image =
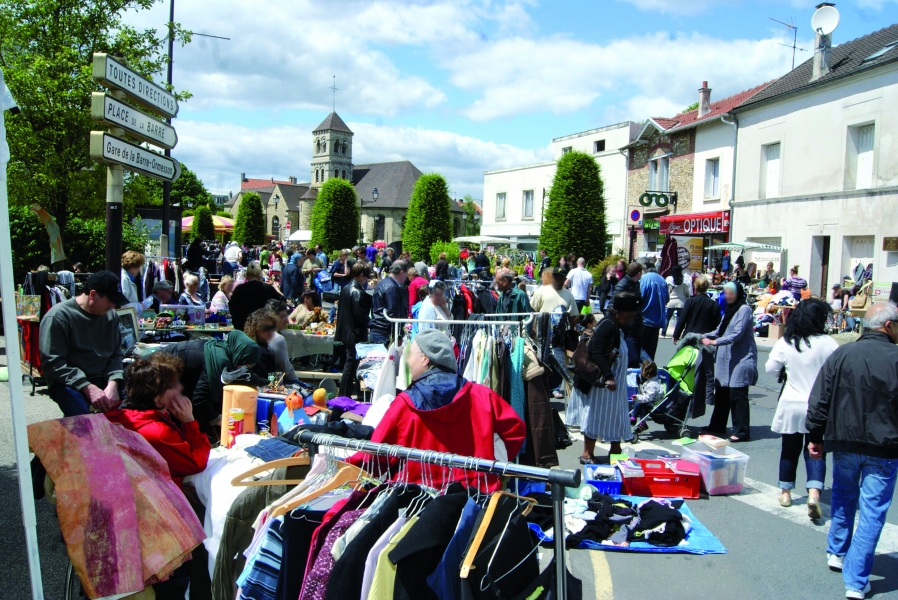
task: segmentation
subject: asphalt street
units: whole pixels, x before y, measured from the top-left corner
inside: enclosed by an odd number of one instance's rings
[[[584,582],[585,597],[601,600],[725,598],[731,600],[766,598],[771,599],[810,600],[845,597],[841,576],[826,569],[825,553],[828,518],[814,525],[807,519],[803,498],[797,498],[792,508],[782,510],[776,502],[780,440],[770,429],[779,387],[774,377],[762,373],[759,384],[751,389],[752,416],[752,440],[738,448],[750,456],[747,477],[751,484],[738,496],[704,498],[687,502],[696,516],[727,547],[727,555],[697,556],[673,554],[639,554],[574,550],[568,554],[572,572]],[[0,560],[5,566],[0,582],[0,600],[21,600],[30,597],[30,591],[14,457],[8,386],[0,386],[0,502],[5,508],[0,514],[0,528],[9,538],[0,547]],[[45,598],[61,599],[67,559],[53,508],[43,500],[37,503],[38,533]],[[892,510],[873,568],[871,598],[898,600],[898,511]],[[44,395],[29,396],[30,386],[24,395],[28,423],[62,416],[52,401]],[[671,435],[653,423],[648,441],[637,446],[646,449],[661,447],[675,451]],[[577,459],[582,450],[579,441],[560,454],[563,468],[580,468]],[[657,359],[661,365],[674,353],[671,340],[661,340]],[[828,474],[823,500],[824,513],[828,517],[831,478]],[[798,488],[803,496],[804,473],[800,466]],[[767,357],[767,349],[760,348],[760,370]],[[699,426],[707,423],[707,415],[698,421]],[[543,550],[544,563],[552,553]],[[623,445],[633,453],[638,448]]]

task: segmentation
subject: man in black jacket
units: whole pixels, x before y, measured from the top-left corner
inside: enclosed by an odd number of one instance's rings
[[[339,396],[349,396],[355,386],[357,369],[359,364],[355,345],[368,341],[368,328],[372,302],[372,297],[365,291],[370,275],[370,265],[363,261],[357,261],[350,271],[351,283],[341,288],[334,341],[341,342],[340,352],[344,354],[344,366],[339,388]]]
[[[628,368],[638,368],[641,364],[643,317],[640,311],[628,326],[622,327],[628,348]],[[625,292],[633,294],[642,307],[642,299],[639,281],[642,275],[643,269],[641,264],[634,262],[628,265],[625,276],[615,285],[612,296]]]
[[[863,599],[870,588],[868,580],[876,548],[894,492],[898,474],[898,346],[898,307],[889,301],[872,305],[867,311],[865,319],[866,333],[856,342],[843,346],[830,355],[820,370],[810,395],[806,424],[810,441],[808,448],[811,458],[824,458],[824,451],[833,454],[832,517],[827,549],[829,569],[842,571],[847,598]],[[854,531],[855,513],[860,511],[858,527]]]
[[[408,275],[408,263],[397,259],[390,267],[390,274],[376,285],[373,297],[372,310],[372,317],[369,324],[369,342],[374,343],[381,343],[388,346],[393,330],[393,324],[384,315],[384,309],[390,317],[404,319],[408,318],[408,292],[405,286]]]

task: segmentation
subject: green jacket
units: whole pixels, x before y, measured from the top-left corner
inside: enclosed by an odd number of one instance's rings
[[[530,313],[532,311],[527,294],[515,286],[508,292],[504,292],[500,293],[496,309],[496,314]]]

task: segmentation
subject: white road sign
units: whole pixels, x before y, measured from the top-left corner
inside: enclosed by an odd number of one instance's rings
[[[107,86],[123,91],[134,101],[151,110],[157,111],[167,116],[172,117],[176,116],[179,108],[175,96],[163,87],[140,75],[111,56],[103,53],[94,53],[93,58],[93,79]]]
[[[141,140],[166,149],[174,148],[178,141],[175,129],[163,121],[153,118],[106,93],[93,91],[91,101],[91,116],[93,120],[126,130],[130,134]]]
[[[174,182],[180,176],[181,170],[180,163],[176,160],[123,140],[106,132],[98,131],[92,131],[90,135],[90,154],[92,159],[109,164],[117,164],[130,171],[165,181]]]

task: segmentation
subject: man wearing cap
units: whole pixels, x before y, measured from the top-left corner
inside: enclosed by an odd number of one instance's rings
[[[390,340],[394,325],[384,316],[385,309],[390,318],[408,319],[408,308],[407,291],[404,286],[408,275],[408,263],[398,260],[391,265],[389,275],[379,282],[374,290],[372,306],[372,316],[369,326],[369,342],[387,345]]]
[[[832,286],[832,300],[830,304],[833,310],[838,326],[839,324],[839,315],[844,313],[845,321],[845,326],[839,333],[849,332],[854,330],[855,320],[850,311],[850,307],[843,292],[842,284],[836,283]]]
[[[496,287],[499,292],[499,297],[496,308],[496,314],[505,314],[526,313],[533,312],[526,292],[520,290],[514,282],[514,273],[509,269],[503,269],[496,275]]]
[[[114,309],[129,303],[122,292],[119,278],[111,271],[99,271],[88,278],[81,295],[58,304],[51,308],[42,321],[40,331],[40,349],[43,375],[48,381],[49,395],[59,406],[65,417],[87,414],[91,408],[104,412],[120,405],[119,385],[123,378],[123,358],[118,317]]]

